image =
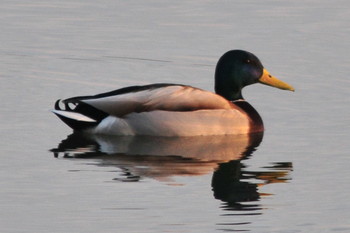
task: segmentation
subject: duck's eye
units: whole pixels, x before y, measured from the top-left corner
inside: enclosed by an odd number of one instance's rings
[[[244,63],[249,64],[251,63],[251,60],[250,59],[246,59],[245,61],[244,59]]]

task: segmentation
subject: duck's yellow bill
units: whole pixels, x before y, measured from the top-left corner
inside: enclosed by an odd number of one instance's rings
[[[265,69],[264,68],[262,76],[259,78],[259,82],[263,84],[267,85],[281,89],[286,90],[295,91],[295,89],[290,85],[284,82],[269,74],[269,72]]]

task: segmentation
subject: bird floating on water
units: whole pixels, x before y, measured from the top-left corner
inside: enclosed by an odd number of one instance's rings
[[[218,61],[215,73],[215,93],[186,85],[178,84],[161,83],[141,86],[132,86],[96,95],[74,97],[63,100],[57,100],[53,112],[64,122],[75,131],[97,134],[120,135],[181,136],[244,134],[264,131],[263,121],[258,113],[242,96],[242,90],[245,86],[257,83],[261,83],[281,89],[294,91],[293,87],[269,74],[260,61],[254,54],[241,50],[232,50],[225,53]],[[60,102],[64,103],[64,108],[60,107]]]

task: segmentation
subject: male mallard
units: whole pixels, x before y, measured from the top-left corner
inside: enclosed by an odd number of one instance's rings
[[[66,109],[62,109],[59,105],[60,100],[56,101],[54,113],[69,126],[74,130],[100,134],[123,135],[183,136],[241,134],[264,131],[262,119],[254,108],[242,98],[241,89],[249,84],[262,83],[282,89],[294,91],[293,87],[270,75],[256,56],[251,53],[240,50],[232,50],[224,54],[217,63],[215,75],[215,93],[186,85],[174,84],[156,84],[141,86],[132,86],[92,96],[85,96],[75,97],[63,100]]]

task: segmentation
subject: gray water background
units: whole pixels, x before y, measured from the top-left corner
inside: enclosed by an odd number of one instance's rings
[[[222,232],[229,231],[268,232],[350,232],[349,135],[350,45],[350,3],[346,1],[304,1],[113,1],[109,0],[99,1],[85,0],[17,1],[1,1],[0,10],[0,133],[0,232]],[[214,198],[211,183],[213,169],[200,175],[171,175],[161,179],[146,174],[137,182],[122,182],[123,170],[118,166],[103,166],[100,158],[78,159],[55,158],[49,150],[55,147],[72,132],[50,112],[56,99],[103,92],[130,85],[163,82],[183,83],[213,91],[213,78],[216,61],[224,52],[237,48],[255,53],[272,74],[296,87],[296,93],[287,92],[260,85],[248,86],[244,91],[244,97],[261,113],[266,129],[262,143],[249,159],[243,161],[245,172],[273,172],[275,163],[291,164],[283,182],[268,182],[266,178],[256,178],[253,183],[264,183],[259,189],[262,198],[250,203],[260,208],[244,212],[225,208],[225,203]],[[130,168],[153,168],[136,162]]]

